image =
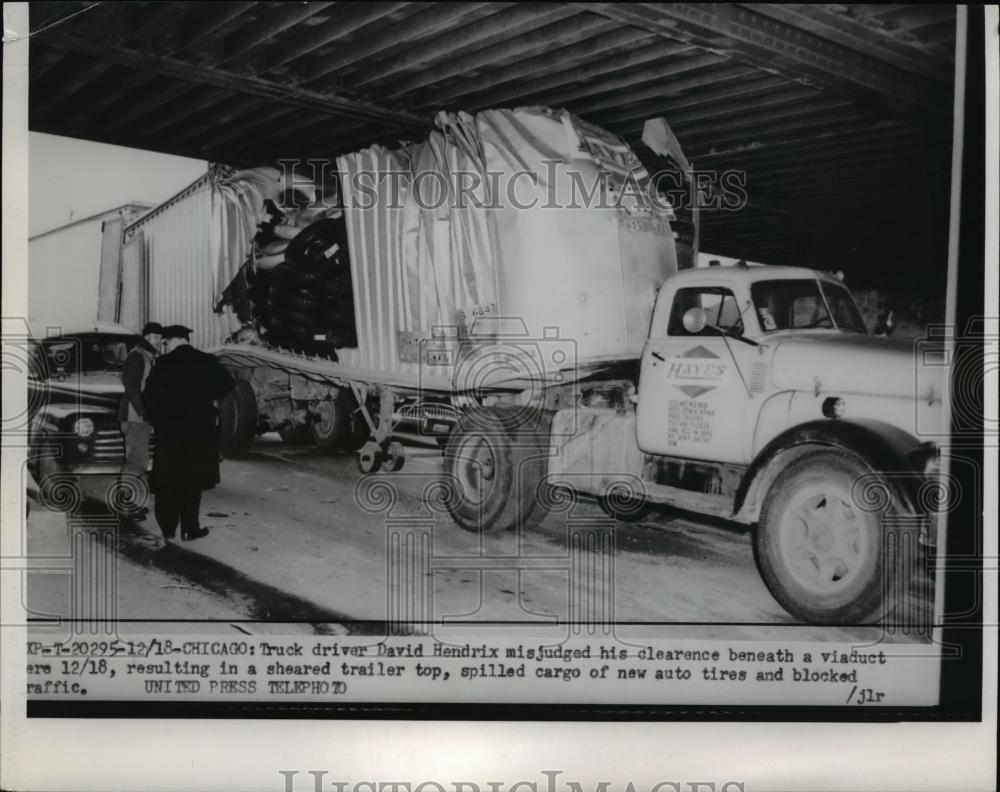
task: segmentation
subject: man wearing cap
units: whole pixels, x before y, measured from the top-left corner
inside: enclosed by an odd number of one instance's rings
[[[209,530],[199,525],[200,492],[219,483],[218,412],[216,406],[234,387],[234,380],[214,356],[195,349],[189,342],[191,330],[183,325],[173,325],[163,328],[164,350],[148,378],[142,395],[144,404],[156,431],[157,447],[153,470],[153,490],[155,497],[155,515],[165,540],[174,539],[179,521],[182,539],[187,541],[207,535]]]
[[[145,478],[149,461],[150,424],[146,421],[146,412],[142,399],[142,391],[151,370],[161,342],[162,328],[159,323],[149,322],[142,328],[142,337],[129,353],[123,365],[122,377],[124,390],[119,406],[118,415],[125,443],[125,456],[122,475]],[[126,513],[132,516],[142,516],[147,512],[143,505],[133,500],[125,506]],[[126,492],[135,493],[137,488],[126,485]]]

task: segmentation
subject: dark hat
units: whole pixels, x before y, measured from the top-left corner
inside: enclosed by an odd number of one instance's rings
[[[162,335],[163,329],[159,323],[155,322],[148,322],[143,326],[141,334],[143,336],[151,334],[158,334]]]
[[[164,339],[179,338],[189,339],[190,334],[192,330],[184,325],[176,324],[164,327],[163,330],[162,335]]]

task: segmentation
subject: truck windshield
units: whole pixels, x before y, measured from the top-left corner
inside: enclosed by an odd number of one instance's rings
[[[763,332],[770,332],[793,329],[805,329],[824,328],[866,334],[867,330],[857,307],[846,288],[815,279],[796,280],[773,280],[759,281],[751,286],[751,294]]]
[[[48,377],[60,375],[97,373],[121,371],[127,354],[139,339],[120,335],[94,335],[68,336],[47,340],[41,344],[40,369]]]

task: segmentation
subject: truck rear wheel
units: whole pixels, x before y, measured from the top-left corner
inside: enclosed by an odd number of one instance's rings
[[[252,387],[246,380],[238,379],[232,392],[224,398],[221,404],[221,419],[219,444],[221,453],[227,458],[239,458],[247,455],[255,436],[258,422],[257,401]]]
[[[857,457],[841,451],[820,450],[802,457],[776,477],[764,501],[753,543],[762,578],[773,596],[790,614],[808,623],[857,624],[891,612],[893,603],[882,595],[887,591],[905,591],[906,566],[903,553],[895,552],[887,562],[886,541],[878,512],[861,508],[851,496],[856,480],[872,473]]]
[[[501,411],[477,409],[474,416],[463,416],[452,430],[444,454],[444,476],[451,489],[448,505],[449,512],[458,525],[465,530],[484,533],[527,525],[536,504],[535,489],[538,483],[538,461],[537,444],[526,441],[524,431],[509,425]]]

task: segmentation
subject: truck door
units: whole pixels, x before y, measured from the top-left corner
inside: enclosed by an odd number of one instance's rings
[[[716,327],[738,335],[744,334],[744,318],[733,288],[715,281],[712,285],[683,286],[661,297],[670,303],[657,306],[642,358],[637,413],[637,443],[643,452],[687,458],[740,464],[747,461],[746,437],[753,427],[750,405],[749,372],[755,351],[751,345],[720,333]],[[688,329],[683,316],[693,308],[702,308],[708,321],[705,327]]]

